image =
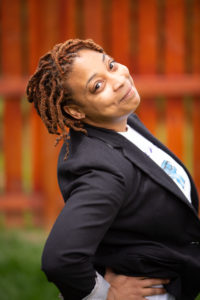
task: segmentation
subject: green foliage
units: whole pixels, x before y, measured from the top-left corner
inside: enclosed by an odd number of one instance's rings
[[[24,224],[25,228],[31,229],[31,228],[33,229],[34,228],[33,213],[30,211],[28,210],[23,213]]]
[[[0,230],[0,243],[1,247],[0,252],[0,299],[3,300],[13,299],[18,300],[53,300],[58,299],[58,290],[53,284],[49,283],[40,268],[41,262],[41,255],[47,234],[41,231],[29,230],[17,232],[19,231],[16,231]]]
[[[3,212],[0,212],[0,230],[4,229],[5,227],[5,216]]]

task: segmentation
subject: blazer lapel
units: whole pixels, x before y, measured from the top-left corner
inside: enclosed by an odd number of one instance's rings
[[[112,130],[101,128],[94,127],[90,126],[86,126],[87,132],[88,130],[88,135],[101,140],[111,147],[120,149],[124,156],[144,172],[155,181],[169,191],[174,194],[184,202],[188,206],[193,210],[197,216],[197,213],[193,206],[187,199],[178,187],[168,175],[154,162],[144,153],[137,147],[121,135]],[[165,151],[175,159],[175,156],[171,154],[167,148],[163,147],[163,145],[155,138],[150,133],[137,118],[137,117],[133,115],[129,119],[128,124],[143,135],[150,140],[156,145]]]
[[[135,114],[132,114],[128,122],[130,126],[131,126],[140,133],[157,146],[164,151],[170,155],[177,163],[181,165],[186,172],[190,180],[191,186],[191,196],[193,205],[189,205],[196,208],[197,211],[198,209],[198,203],[199,205],[198,195],[194,182],[190,174],[187,169],[179,158],[172,152],[163,144],[151,134],[149,130],[144,126]],[[179,191],[183,196],[187,204],[190,204],[187,199],[174,182],[169,178],[171,183],[173,184],[175,188],[179,190]],[[169,177],[166,173],[167,177]],[[163,173],[165,173],[164,170]]]
[[[137,167],[141,169],[150,177],[155,181],[166,189],[167,189],[172,193],[174,194],[183,201],[187,205],[194,210],[194,208],[181,191],[178,187],[168,175],[153,161],[144,153],[138,149],[135,145],[126,145],[123,149],[124,156],[137,166]]]

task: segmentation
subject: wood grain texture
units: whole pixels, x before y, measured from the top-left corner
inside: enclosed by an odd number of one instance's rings
[[[165,38],[165,71],[167,75],[176,74],[183,74],[185,67],[184,63],[185,59],[184,29],[184,2],[181,0],[174,1],[172,0],[166,1],[165,21],[166,19]],[[166,115],[167,137],[167,144],[170,149],[181,159],[183,159],[183,143],[184,116],[184,109],[183,102],[181,97],[168,97],[166,105]]]

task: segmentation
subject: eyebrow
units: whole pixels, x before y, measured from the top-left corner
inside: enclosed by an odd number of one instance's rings
[[[86,89],[88,85],[93,78],[98,75],[98,73],[94,73],[88,80],[86,84]],[[105,60],[105,56],[106,56],[103,52],[102,59],[103,63]]]
[[[88,80],[86,84],[86,89],[88,85],[92,79],[96,76],[97,76],[97,73],[94,73]]]

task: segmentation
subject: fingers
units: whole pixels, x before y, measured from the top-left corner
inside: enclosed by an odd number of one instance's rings
[[[112,270],[107,270],[106,275],[106,279],[111,285],[111,286],[108,299],[111,300],[113,299],[118,300],[124,299],[129,300],[142,300],[146,299],[145,297],[156,295],[161,295],[166,293],[166,289],[162,285],[167,284],[171,281],[168,279],[154,278],[134,277],[122,275],[118,275],[112,272]]]
[[[144,297],[146,296],[161,295],[167,293],[166,289],[162,288],[152,287],[151,288],[147,288],[143,289],[143,291],[141,292]]]
[[[161,278],[155,278],[139,277],[131,277],[119,274],[115,274],[112,270],[113,269],[108,268],[106,269],[106,273],[105,275],[116,277],[117,276],[119,278],[126,278],[128,277],[138,281],[143,280],[143,284],[141,284],[145,287],[148,287],[153,285],[157,285],[162,284],[160,285],[167,284],[171,281],[169,279],[163,278],[165,279]]]
[[[153,278],[145,278],[142,283],[143,287],[151,287],[157,285],[162,285],[167,284],[171,281],[169,279]]]

